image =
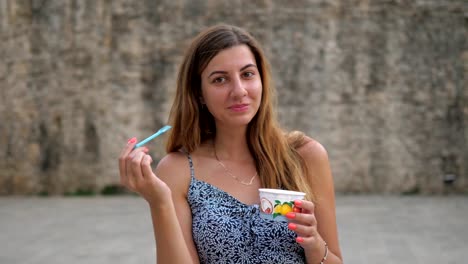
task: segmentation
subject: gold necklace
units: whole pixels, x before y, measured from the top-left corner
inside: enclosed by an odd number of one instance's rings
[[[241,180],[236,176],[231,173],[224,164],[219,159],[216,152],[216,149],[213,143],[214,154],[217,161],[223,168],[224,169],[226,174],[227,174],[233,178],[240,183],[248,186],[252,185],[253,181],[257,175],[257,170],[255,173],[252,177],[249,182],[245,182]]]

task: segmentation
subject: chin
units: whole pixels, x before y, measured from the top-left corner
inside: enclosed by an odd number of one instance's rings
[[[246,118],[241,121],[240,122],[239,126],[240,125],[246,125],[250,124],[253,119],[253,117],[248,117],[250,118]]]
[[[238,127],[242,126],[246,126],[253,120],[253,116],[244,116],[242,117],[238,117],[232,118],[230,122],[229,123],[233,126]]]

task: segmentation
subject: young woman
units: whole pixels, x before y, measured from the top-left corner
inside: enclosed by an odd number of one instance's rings
[[[179,72],[176,95],[170,114],[170,123],[173,127],[167,145],[167,154],[159,163],[154,173],[151,168],[152,159],[146,147],[133,149],[137,139],[131,138],[122,151],[119,160],[120,175],[122,184],[141,195],[149,204],[152,217],[157,249],[157,263],[312,263],[342,263],[336,226],[334,186],[326,150],[321,144],[299,132],[285,133],[281,130],[275,118],[272,86],[269,65],[257,41],[243,29],[226,25],[218,25],[205,30],[194,39],[185,56]],[[287,214],[288,223],[264,219],[259,216],[259,188],[274,188],[301,191],[307,194],[306,199],[294,201],[301,211]]]

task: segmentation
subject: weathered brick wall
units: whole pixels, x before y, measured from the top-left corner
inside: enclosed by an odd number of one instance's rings
[[[106,0],[70,1],[35,0],[25,1],[4,0],[0,2],[0,194],[65,193],[80,188],[98,190],[104,186],[118,182],[116,159],[122,146],[130,136],[144,138],[165,123],[174,88],[177,67],[187,43],[201,28],[221,22],[230,23],[247,28],[263,43],[272,63],[279,100],[279,118],[286,128],[304,131],[324,144],[329,152],[337,190],[344,192],[444,192],[443,176],[450,173],[457,176],[453,190],[466,193],[468,186],[468,91],[466,77],[468,69],[468,5],[465,0],[321,0],[299,1],[198,1]],[[156,159],[162,154],[161,141],[151,144]]]

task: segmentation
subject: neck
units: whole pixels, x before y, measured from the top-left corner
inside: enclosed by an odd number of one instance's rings
[[[216,136],[213,140],[213,146],[216,150],[217,155],[220,159],[224,160],[228,159],[234,161],[241,161],[252,160],[252,156],[248,148],[246,133],[247,127],[238,130],[230,129],[217,128],[216,132]]]

